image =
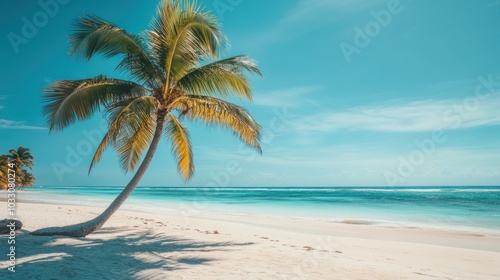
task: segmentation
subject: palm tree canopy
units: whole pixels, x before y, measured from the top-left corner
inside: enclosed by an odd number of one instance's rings
[[[186,181],[194,174],[193,154],[189,134],[181,120],[201,120],[212,126],[218,126],[232,130],[243,142],[261,152],[259,141],[261,128],[244,108],[220,99],[233,96],[250,100],[252,96],[248,74],[262,75],[255,62],[246,56],[237,56],[221,59],[221,55],[228,48],[228,41],[222,31],[216,17],[205,11],[198,4],[185,1],[165,0],[159,5],[156,16],[152,19],[149,30],[137,35],[131,34],[112,23],[91,15],[82,16],[75,22],[74,31],[70,36],[70,54],[88,60],[98,54],[106,58],[121,57],[116,70],[127,72],[132,80],[115,79],[100,75],[89,79],[56,81],[44,91],[44,112],[51,131],[61,130],[77,121],[88,120],[95,112],[103,112],[108,122],[108,130],[98,147],[90,165],[89,172],[101,158],[106,148],[111,147],[118,153],[121,166],[126,172],[134,170],[140,161],[141,156],[151,143],[157,123],[164,123],[163,134],[171,143],[172,151],[178,163],[178,171]]]
[[[9,150],[10,155],[7,155],[8,158],[10,158],[11,162],[15,164],[15,170],[20,170],[25,167],[26,167],[32,170],[34,157],[31,153],[29,148],[25,148],[21,146],[16,150],[14,149]]]
[[[32,186],[35,182],[36,179],[35,178],[32,173],[28,172],[30,171],[23,170],[21,174],[20,175],[20,182],[19,182],[21,187],[28,187]]]

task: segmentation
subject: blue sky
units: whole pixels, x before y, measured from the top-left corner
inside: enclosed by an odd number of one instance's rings
[[[266,78],[252,78],[255,98],[253,103],[235,99],[231,101],[247,107],[264,129],[262,157],[241,146],[231,132],[194,123],[189,124],[194,147],[196,174],[188,184],[182,183],[166,140],[161,145],[141,185],[170,186],[325,186],[498,185],[500,181],[500,28],[500,1],[437,1],[287,0],[209,0],[200,2],[218,15],[231,42],[229,55],[248,54],[258,62]],[[156,9],[157,1],[108,1],[43,0],[1,3],[1,51],[0,134],[0,152],[22,145],[30,148],[35,157],[35,174],[38,185],[124,185],[132,175],[121,172],[114,152],[110,150],[89,177],[87,171],[98,136],[102,135],[101,114],[89,121],[72,126],[61,133],[49,134],[41,112],[41,88],[58,79],[80,79],[102,74],[113,77],[126,78],[123,74],[113,72],[117,60],[95,58],[87,63],[67,56],[67,39],[73,20],[83,13],[95,14],[109,20],[134,33],[145,30]],[[51,14],[47,14],[40,3],[58,3],[50,6]],[[35,31],[25,26],[34,23]]]

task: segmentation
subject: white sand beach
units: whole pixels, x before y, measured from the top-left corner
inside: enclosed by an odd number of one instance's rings
[[[23,202],[18,205],[18,217],[25,225],[16,237],[16,273],[9,272],[5,261],[1,261],[2,279],[483,279],[500,279],[500,236],[461,232],[451,232],[431,230],[391,228],[360,224],[354,220],[340,223],[283,218],[241,215],[205,214],[181,215],[175,212],[158,214],[134,211],[126,207],[118,211],[101,230],[85,238],[49,237],[30,236],[29,231],[49,226],[60,226],[87,220],[101,211],[100,207],[40,204]],[[1,249],[7,253],[8,247],[6,235],[0,238]]]

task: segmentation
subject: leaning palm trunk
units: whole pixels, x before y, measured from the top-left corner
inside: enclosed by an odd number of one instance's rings
[[[51,227],[37,230],[30,233],[33,235],[45,236],[60,235],[75,237],[84,237],[101,228],[108,220],[120,207],[134,190],[145,173],[151,162],[161,138],[164,121],[164,115],[158,117],[157,125],[152,142],[143,160],[136,173],[124,189],[108,207],[105,211],[95,218],[89,221],[73,225],[61,227]]]

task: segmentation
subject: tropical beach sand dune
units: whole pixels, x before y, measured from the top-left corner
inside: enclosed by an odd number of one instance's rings
[[[321,222],[295,219],[215,214],[201,214],[182,216],[175,212],[158,214],[133,211],[125,207],[113,216],[104,228],[85,238],[49,237],[31,236],[28,232],[42,227],[63,225],[86,220],[96,215],[101,209],[92,207],[25,203],[20,203],[17,216],[26,225],[16,237],[16,249],[17,263],[15,273],[8,272],[6,261],[1,261],[2,279],[500,279],[500,236],[415,229],[385,228],[372,225]],[[6,236],[1,236],[0,249],[4,251],[8,250]]]

